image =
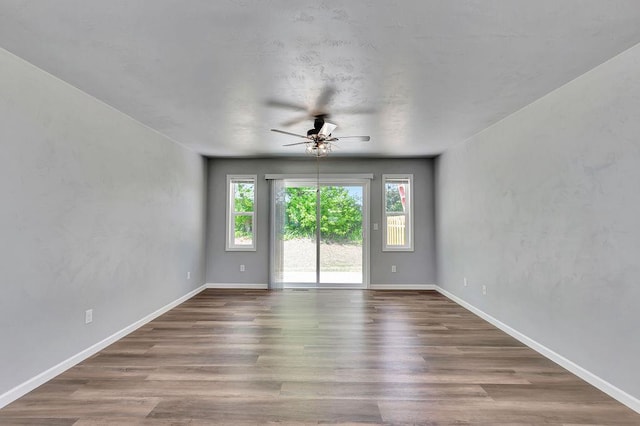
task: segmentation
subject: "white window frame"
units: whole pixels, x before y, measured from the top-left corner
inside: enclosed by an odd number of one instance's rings
[[[414,215],[413,206],[413,174],[382,174],[382,200],[383,244],[382,251],[388,252],[403,251],[414,251],[414,242],[413,219]],[[408,180],[408,189],[405,193],[405,209],[404,213],[405,219],[405,244],[401,246],[397,245],[389,245],[387,240],[388,238],[387,226],[388,222],[387,217],[392,215],[387,215],[386,206],[386,185],[388,181],[393,181],[396,180]]]
[[[227,180],[226,184],[227,192],[226,225],[227,229],[226,236],[226,243],[225,247],[226,251],[256,251],[256,243],[257,231],[256,227],[257,195],[257,175],[227,175]],[[246,183],[251,182],[254,186],[253,212],[235,212],[235,206],[234,185],[239,182]],[[252,244],[235,244],[235,218],[238,216],[251,216],[252,220]]]

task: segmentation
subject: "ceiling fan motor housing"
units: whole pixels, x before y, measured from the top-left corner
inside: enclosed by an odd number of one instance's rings
[[[308,130],[307,132],[307,136],[316,135],[318,134],[325,123],[324,119],[325,117],[324,115],[320,115],[315,117],[314,122],[314,128]]]

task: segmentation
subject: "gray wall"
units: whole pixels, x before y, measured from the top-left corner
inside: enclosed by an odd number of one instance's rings
[[[638,330],[640,323],[640,191],[640,44],[507,118],[438,158],[436,171],[437,213],[438,283],[447,290],[631,395],[640,398],[640,341]],[[483,284],[489,287],[485,297],[480,289]],[[468,278],[468,287],[463,286],[463,277]]]
[[[204,283],[204,231],[206,184],[205,160],[93,98],[0,49],[0,272],[0,395],[186,294]],[[94,322],[84,325],[84,311],[94,309]],[[192,278],[186,281],[186,271],[192,271]]]
[[[321,160],[320,173],[374,173],[374,179],[371,184],[371,223],[380,223],[380,231],[370,231],[371,255],[371,284],[435,284],[435,261],[433,159],[338,159],[329,157]],[[207,245],[207,283],[234,283],[267,284],[269,280],[269,182],[264,179],[265,174],[294,173],[316,173],[315,159],[307,157],[291,159],[209,159],[209,199]],[[382,233],[381,175],[388,173],[414,173],[414,204],[415,252],[382,252]],[[227,174],[258,174],[257,217],[257,252],[225,252],[226,178]],[[239,273],[239,264],[245,264],[246,272]],[[391,264],[397,265],[397,273],[391,273]]]

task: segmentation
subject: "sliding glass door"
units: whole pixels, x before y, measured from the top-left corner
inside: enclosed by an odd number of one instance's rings
[[[368,191],[368,180],[320,179],[318,188],[318,180],[292,179],[273,180],[272,203],[272,287],[340,287],[361,288],[366,287],[366,222]]]

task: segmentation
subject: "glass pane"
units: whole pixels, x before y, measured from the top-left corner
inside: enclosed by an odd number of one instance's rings
[[[247,245],[251,246],[253,243],[253,215],[235,215],[234,240],[234,244],[239,245]]]
[[[237,212],[254,212],[254,188],[255,184],[252,182],[236,182],[234,185],[234,210]]]
[[[320,252],[320,283],[363,283],[362,267],[363,259],[363,216],[362,212],[363,186],[322,186],[321,191],[321,229]]]
[[[385,194],[386,212],[392,212],[401,213],[405,212],[406,206],[406,194],[408,191],[409,181],[406,179],[398,179],[396,180],[387,180],[385,183]]]
[[[287,186],[285,190],[282,210],[284,214],[281,235],[277,236],[282,242],[282,281],[289,283],[316,283],[316,186]]]

